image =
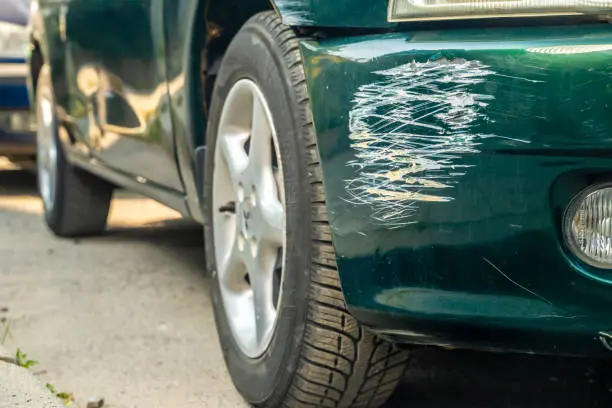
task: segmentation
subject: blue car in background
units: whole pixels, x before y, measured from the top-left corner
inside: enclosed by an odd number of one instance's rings
[[[0,0],[0,156],[4,156],[16,164],[26,166],[32,163],[35,158],[36,148],[35,125],[33,117],[30,112],[26,78],[27,74],[26,58],[28,42],[27,26],[29,14],[29,0]]]

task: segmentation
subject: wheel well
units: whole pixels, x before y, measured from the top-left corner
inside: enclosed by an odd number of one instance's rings
[[[41,49],[40,44],[36,41],[32,41],[31,44],[32,49],[30,59],[30,78],[32,86],[32,96],[35,96],[38,81],[41,70],[44,64],[44,58]]]
[[[216,76],[225,52],[233,38],[247,20],[259,12],[273,10],[271,0],[256,0],[252,1],[236,0],[201,0],[194,32],[196,48],[194,58],[197,54],[200,65],[203,104],[206,112],[210,105]]]

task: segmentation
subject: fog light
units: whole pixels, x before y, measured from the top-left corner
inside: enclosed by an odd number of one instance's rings
[[[565,215],[564,235],[570,248],[575,255],[587,264],[600,268],[612,269],[612,186],[606,187],[601,186],[586,190],[573,199]]]

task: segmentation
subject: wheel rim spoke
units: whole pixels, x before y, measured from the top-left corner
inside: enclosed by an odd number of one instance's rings
[[[51,127],[53,121],[53,117],[52,112],[50,108],[50,102],[47,97],[43,97],[42,101],[43,105],[41,119],[42,117],[42,123],[47,129]]]
[[[259,226],[262,239],[276,246],[277,248],[283,245],[284,225],[283,227],[284,219],[284,209],[282,203],[278,199],[272,200],[263,203],[261,209],[262,215],[261,217],[262,221],[260,226]]]
[[[258,99],[254,97],[252,115],[251,139],[249,161],[250,173],[253,178],[257,196],[261,206],[260,211],[261,222],[257,226],[257,233],[263,238],[279,246],[282,245],[284,210],[282,203],[280,202],[275,173],[272,167],[273,149],[273,132],[269,124],[268,114]]]
[[[244,286],[244,282],[241,282],[244,273],[240,273],[242,268],[244,271],[244,263],[237,239],[235,239],[225,250],[224,256],[217,260],[217,267],[220,280],[230,289],[236,291],[240,291],[240,286]]]
[[[58,155],[57,146],[55,138],[55,122],[53,114],[53,103],[51,97],[41,92],[37,105],[37,120],[39,124],[37,132],[37,162],[39,177],[39,190],[45,207],[48,211],[54,207],[54,198]]]
[[[266,251],[261,248],[250,269],[249,273],[253,295],[255,326],[257,342],[261,344],[274,326],[274,321],[276,318],[276,312],[273,300],[273,273],[275,261],[275,255],[270,251]]]
[[[236,129],[230,129],[229,133],[220,133],[218,141],[220,150],[224,161],[228,169],[234,185],[238,185],[240,179],[242,175],[247,168],[249,163],[249,159],[244,150],[244,145],[249,136],[246,133],[240,132]]]
[[[251,170],[257,173],[271,169],[272,138],[272,134],[267,113],[258,98],[254,96],[253,100],[251,134],[249,154],[249,158]]]

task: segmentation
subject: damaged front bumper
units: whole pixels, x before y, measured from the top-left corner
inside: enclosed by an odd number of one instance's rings
[[[531,28],[497,28],[410,32],[302,42],[302,46],[322,165],[329,217],[346,302],[354,316],[380,333],[411,343],[498,350],[585,355],[608,355],[605,338],[612,330],[612,274],[581,263],[567,251],[561,230],[563,214],[573,196],[596,181],[612,180],[612,34],[609,23],[592,25]]]

